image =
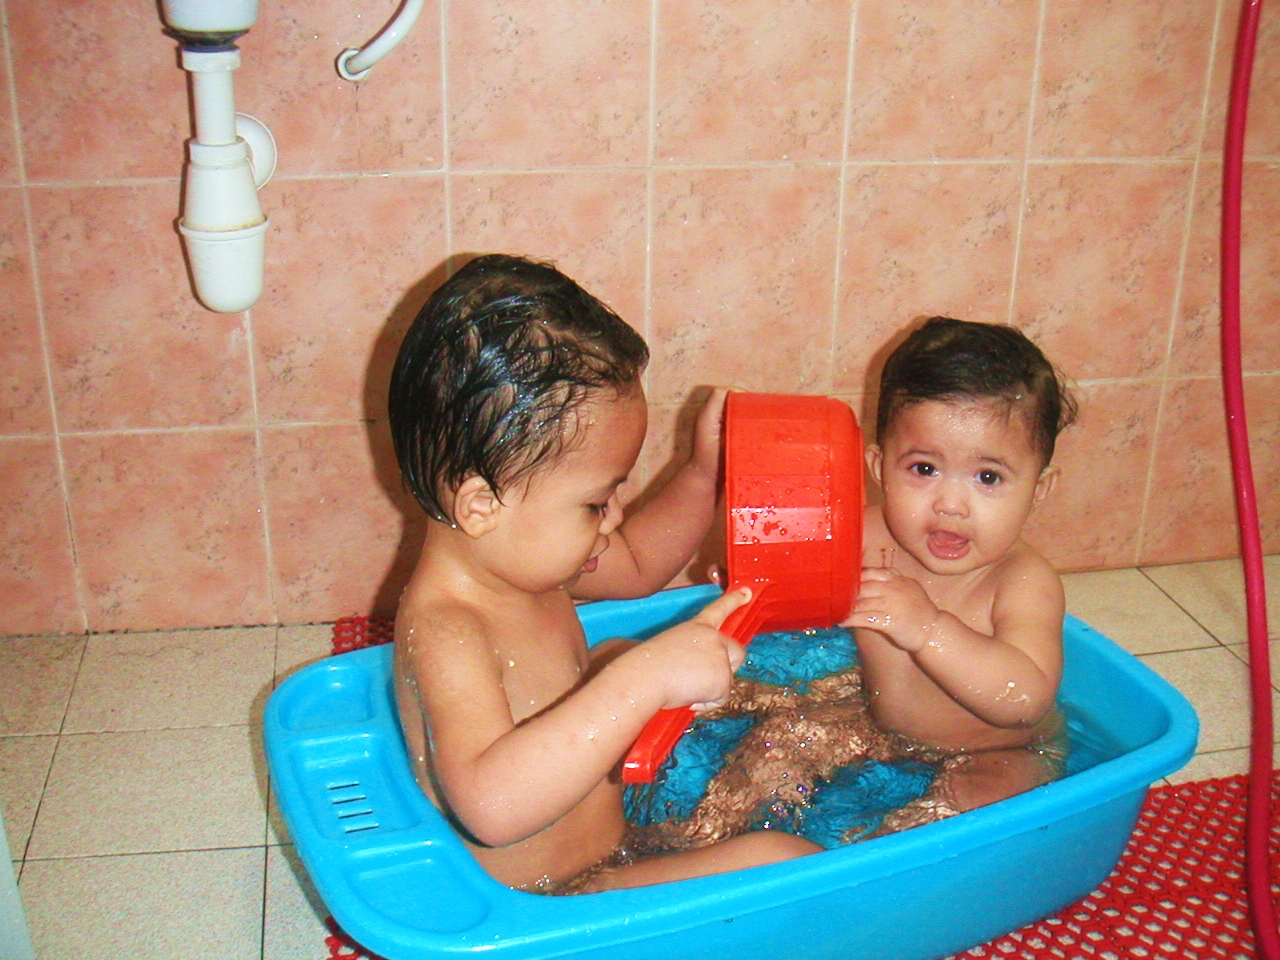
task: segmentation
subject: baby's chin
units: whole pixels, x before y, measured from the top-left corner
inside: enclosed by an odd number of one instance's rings
[[[598,566],[598,562],[596,558],[591,558],[580,568],[575,572],[566,580],[561,585],[562,589],[570,589],[576,585],[584,575],[594,572]]]

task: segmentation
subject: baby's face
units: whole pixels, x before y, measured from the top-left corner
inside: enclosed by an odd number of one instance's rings
[[[976,401],[949,403],[930,401],[908,405],[897,414],[880,446],[868,447],[868,463],[883,489],[885,523],[896,542],[932,574],[958,575],[982,568],[1002,558],[1017,542],[1034,505],[1047,494],[1055,479],[1053,468],[1043,466],[1031,443],[1031,432],[1025,417],[998,404]]]
[[[617,492],[636,462],[647,429],[647,407],[642,389],[637,386],[618,397],[609,392],[576,408],[577,432],[568,451],[535,473],[526,485],[503,493],[505,520],[500,534],[505,562],[504,577],[526,592],[537,593],[573,584],[581,574],[595,569],[597,558],[608,546],[608,537],[623,519]]]

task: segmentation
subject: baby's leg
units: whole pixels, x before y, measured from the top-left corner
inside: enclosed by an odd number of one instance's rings
[[[783,861],[821,851],[821,847],[799,837],[778,831],[761,831],[737,836],[723,842],[693,850],[643,857],[629,864],[604,870],[592,877],[579,892],[596,892],[612,889],[623,889],[722,873],[744,868]]]
[[[958,811],[971,810],[1022,793],[1056,778],[1052,764],[1036,751],[1023,747],[972,754],[943,775],[947,797]]]
[[[943,769],[926,795],[886,815],[872,836],[881,836],[930,823],[1016,795],[1058,778],[1061,774],[1052,760],[1036,751],[1023,747],[956,756],[945,762]]]

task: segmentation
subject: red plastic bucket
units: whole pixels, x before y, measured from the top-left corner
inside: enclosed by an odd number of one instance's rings
[[[826,397],[733,393],[727,399],[724,428],[725,458],[725,511],[728,590],[750,585],[754,599],[729,616],[720,630],[745,646],[759,632],[830,626],[843,620],[853,607],[861,566],[864,499],[861,434],[852,410],[841,401]],[[651,719],[624,760],[622,776],[627,783],[651,782],[658,768],[695,716],[691,709],[662,710]]]

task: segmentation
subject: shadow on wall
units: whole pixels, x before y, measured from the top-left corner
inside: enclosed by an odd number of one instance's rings
[[[400,345],[409,327],[429,298],[455,270],[475,255],[454,255],[443,261],[410,288],[395,306],[375,341],[364,380],[362,404],[371,459],[378,483],[402,517],[400,539],[393,561],[375,595],[372,613],[383,616],[394,615],[401,595],[412,573],[423,544],[428,517],[403,485],[391,440],[387,414],[387,400],[391,374]]]

